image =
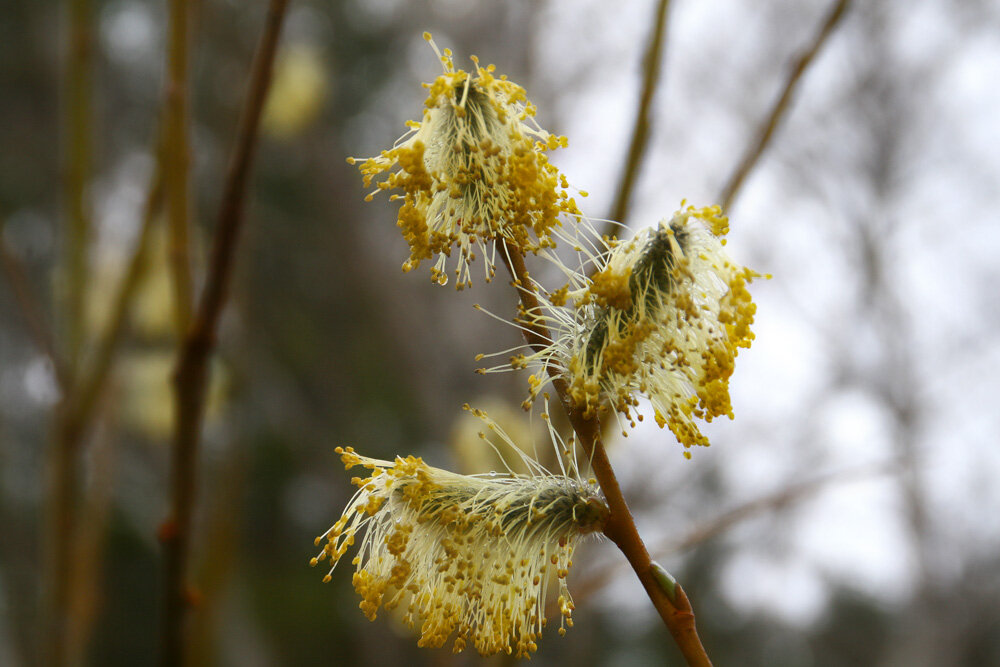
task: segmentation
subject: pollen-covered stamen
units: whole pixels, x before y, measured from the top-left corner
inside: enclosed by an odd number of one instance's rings
[[[682,279],[684,261],[683,254],[689,235],[682,225],[675,221],[668,226],[662,225],[651,233],[647,241],[643,244],[633,265],[626,268],[627,280],[620,280],[627,288],[627,293],[614,300],[609,299],[608,294],[611,290],[601,287],[601,279],[607,281],[607,275],[613,275],[613,270],[601,272],[591,284],[590,291],[601,291],[601,296],[593,300],[602,306],[597,308],[595,320],[588,334],[584,355],[584,362],[587,369],[593,372],[600,372],[600,359],[610,343],[616,340],[628,339],[630,334],[649,311],[663,307],[665,300],[674,292]]]
[[[723,235],[729,222],[717,207],[687,207],[652,229],[642,231],[628,242],[608,242],[608,251],[591,258],[594,270],[589,277],[569,276],[567,286],[549,293],[539,292],[544,305],[532,316],[549,330],[552,342],[543,348],[514,358],[516,368],[539,364],[567,380],[571,400],[588,415],[609,405],[633,425],[642,416],[635,411],[641,395],[650,399],[658,425],[669,428],[685,447],[710,444],[694,420],[710,421],[717,416],[733,416],[728,387],[739,348],[750,347],[755,306],[746,287],[758,274],[734,263],[725,252]],[[536,397],[545,385],[544,374],[532,374],[530,397]]]
[[[364,528],[355,563],[357,567],[353,580],[365,614],[373,620],[379,608],[405,607],[407,623],[421,623],[420,646],[440,646],[454,636],[454,650],[461,651],[469,640],[482,654],[513,653],[522,657],[535,650],[544,625],[544,596],[552,577],[558,581],[563,628],[571,623],[572,600],[565,581],[575,546],[585,534],[601,531],[610,511],[593,481],[545,473],[535,461],[532,475],[459,475],[426,465],[419,458],[409,457],[389,462],[362,457],[349,449],[339,450],[348,469],[359,464],[371,470],[370,478],[352,480],[360,488],[340,519],[316,543],[326,542],[321,553],[311,561],[314,565],[329,558],[334,566]],[[509,443],[509,439],[483,412],[471,410],[485,420],[491,431]]]
[[[397,223],[410,246],[410,256],[403,268],[407,271],[436,256],[430,275],[441,285],[449,281],[448,263],[453,261],[456,288],[470,285],[470,263],[482,253],[487,281],[494,275],[493,242],[500,238],[525,252],[536,252],[554,245],[553,232],[563,214],[580,214],[575,202],[568,194],[568,182],[548,160],[546,152],[566,145],[566,138],[549,134],[534,122],[534,109],[520,86],[494,74],[494,66],[482,67],[473,56],[474,72],[455,70],[450,51],[440,52],[428,35],[427,39],[440,58],[444,72],[429,84],[422,121],[406,123],[411,130],[381,155],[362,160],[360,167],[366,187],[377,186],[373,194],[384,190],[397,191],[390,198],[402,202]]]

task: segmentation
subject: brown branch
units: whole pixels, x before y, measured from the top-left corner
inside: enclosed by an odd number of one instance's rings
[[[45,664],[58,665],[67,664],[72,608],[75,585],[82,583],[75,577],[77,514],[80,485],[78,469],[83,448],[97,415],[96,408],[104,390],[133,305],[135,292],[141,280],[148,251],[150,232],[161,201],[158,176],[153,181],[145,206],[142,231],[128,268],[117,293],[114,312],[99,342],[94,364],[80,381],[64,388],[63,396],[56,408],[54,440],[48,464],[50,478],[47,514],[46,580],[50,589],[46,596],[45,619],[41,626],[42,652]]]
[[[66,663],[70,604],[72,597],[72,551],[75,525],[74,510],[79,487],[77,434],[65,429],[66,405],[73,392],[84,339],[87,288],[89,280],[88,244],[91,234],[91,222],[87,191],[91,168],[92,81],[93,51],[93,11],[89,0],[68,0],[68,45],[64,57],[64,140],[66,144],[63,169],[63,203],[66,227],[60,290],[61,328],[65,333],[66,363],[56,362],[53,339],[47,339],[62,394],[56,409],[56,423],[53,446],[49,449],[46,469],[48,488],[45,522],[47,540],[43,570],[43,604],[38,636],[42,664],[58,665]]]
[[[158,170],[151,181],[143,213],[142,228],[130,261],[117,292],[111,316],[97,345],[93,361],[75,391],[71,410],[68,416],[70,420],[87,423],[96,403],[103,393],[117,352],[130,317],[135,296],[148,265],[148,256],[155,219],[162,205],[162,181]]]
[[[239,447],[238,439],[234,438],[225,443],[225,449],[208,472],[212,478],[214,499],[198,532],[204,539],[204,557],[196,574],[202,585],[199,606],[190,644],[191,663],[207,665],[214,663],[218,647],[218,634],[225,618],[223,593],[234,577],[234,570],[239,562],[240,532],[244,517],[242,512],[246,478],[246,450]]]
[[[256,145],[260,117],[270,83],[274,58],[288,0],[271,0],[265,26],[254,58],[248,91],[239,125],[237,141],[224,186],[207,277],[194,322],[182,341],[173,379],[175,403],[175,431],[171,455],[170,516],[159,530],[164,552],[164,561],[161,665],[170,666],[185,663],[186,644],[184,621],[189,606],[188,583],[188,567],[197,474],[197,457],[209,371],[208,360],[214,347],[218,323],[231,279],[233,262],[243,218],[243,210],[248,178]]]
[[[164,105],[164,176],[169,226],[168,262],[174,289],[174,316],[178,339],[182,339],[190,326],[193,288],[189,252],[190,238],[190,153],[188,88],[189,84],[189,30],[191,7],[188,0],[171,0],[169,4],[169,28],[167,60],[167,75]]]
[[[104,577],[102,563],[109,516],[111,508],[116,452],[116,444],[111,433],[106,431],[97,437],[87,466],[93,475],[82,492],[72,553],[71,582],[65,652],[67,665],[82,665],[87,663],[88,645],[95,624],[99,616],[103,593],[101,587]],[[113,419],[104,418],[105,423]]]
[[[808,47],[797,56],[790,67],[786,81],[768,116],[759,129],[756,138],[748,147],[739,163],[727,181],[720,195],[720,201],[724,212],[729,212],[745,181],[756,165],[769,144],[787,110],[792,97],[804,73],[840,22],[848,9],[851,0],[836,0],[821,27]]]
[[[65,392],[69,390],[69,374],[63,361],[57,351],[52,333],[45,320],[40,303],[30,286],[24,267],[18,258],[8,246],[0,228],[0,262],[17,304],[27,326],[29,334],[40,351],[48,357],[52,365],[60,391]]]
[[[669,0],[660,0],[655,13],[650,39],[644,58],[644,72],[643,83],[629,150],[622,174],[618,191],[609,216],[609,221],[604,231],[604,235],[615,236],[618,228],[613,221],[625,224],[630,198],[635,185],[637,175],[648,145],[650,125],[649,110],[659,82],[664,38],[666,28]]]
[[[619,547],[638,577],[651,601],[676,642],[689,665],[702,667],[712,665],[696,632],[694,613],[684,591],[677,584],[673,601],[656,579],[649,554],[638,532],[602,442],[599,419],[587,415],[571,401],[566,380],[550,365],[546,370],[551,377],[553,386],[561,401],[585,454],[590,458],[595,476],[600,484],[610,509],[610,514],[603,533]],[[504,244],[502,256],[520,296],[522,310],[525,314],[538,313],[540,305],[522,256],[517,248]],[[531,317],[520,319],[526,341],[534,349],[540,349],[550,337],[546,328]]]
[[[681,539],[666,539],[655,545],[651,551],[660,558],[687,550],[713,538],[740,522],[769,511],[781,509],[823,490],[833,483],[843,483],[891,472],[900,468],[896,461],[872,467],[868,466],[826,474],[811,480],[789,485],[779,491],[765,495],[737,506],[697,526]],[[574,598],[583,599],[600,589],[613,579],[619,568],[618,564],[611,564],[590,574],[574,593]]]
[[[67,142],[64,182],[64,203],[66,219],[65,272],[63,276],[65,301],[65,323],[68,369],[73,375],[82,349],[84,334],[85,303],[89,275],[87,250],[91,231],[91,215],[87,194],[87,188],[91,170],[91,135],[92,115],[93,13],[90,0],[68,0],[69,43],[65,58],[65,138]]]
[[[789,485],[785,488],[740,505],[691,531],[688,535],[679,540],[665,540],[654,549],[655,553],[671,553],[687,550],[720,534],[732,526],[753,516],[772,510],[776,511],[813,494],[820,492],[833,483],[843,483],[888,473],[899,467],[898,462],[871,467],[865,466],[826,474],[811,480]]]
[[[73,589],[72,572],[76,540],[76,511],[78,503],[80,479],[78,468],[81,438],[79,432],[70,430],[66,414],[66,400],[57,404],[55,430],[46,465],[47,483],[45,526],[44,596],[41,622],[37,636],[42,664],[58,667],[67,664],[70,603]]]

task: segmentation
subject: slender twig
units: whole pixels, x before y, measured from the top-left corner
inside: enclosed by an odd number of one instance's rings
[[[88,282],[88,244],[91,233],[91,222],[87,191],[91,167],[91,138],[92,114],[93,14],[90,0],[68,0],[69,44],[66,54],[65,77],[65,137],[67,142],[64,183],[66,230],[64,287],[68,370],[74,372],[82,349],[84,333],[85,304]]]
[[[79,488],[78,468],[81,452],[97,415],[96,407],[103,393],[134,302],[134,296],[142,276],[149,244],[150,231],[160,203],[159,177],[154,180],[146,202],[142,230],[127,271],[117,291],[114,313],[99,343],[94,364],[80,380],[65,389],[56,410],[54,440],[49,461],[50,489],[47,512],[47,549],[46,580],[49,587],[46,603],[46,617],[40,633],[44,663],[54,665],[66,664],[67,657],[70,605],[74,598],[74,568]]]
[[[162,204],[162,181],[158,167],[152,179],[144,207],[142,225],[130,262],[115,296],[112,314],[98,343],[93,362],[87,368],[87,372],[80,381],[75,391],[69,418],[78,421],[86,421],[92,413],[95,404],[103,393],[117,351],[121,342],[130,316],[135,295],[147,269],[153,226]]]
[[[899,469],[899,461],[872,466],[863,466],[825,474],[814,479],[789,485],[784,488],[738,506],[695,528],[684,537],[678,540],[665,540],[655,547],[654,552],[658,554],[675,553],[689,549],[722,533],[732,526],[747,519],[768,511],[775,511],[788,506],[804,498],[824,490],[834,483],[841,484],[856,481],[890,473]]]
[[[271,0],[265,27],[255,55],[248,92],[240,121],[236,145],[225,181],[205,286],[200,298],[194,322],[182,341],[173,379],[175,403],[175,430],[171,456],[170,515],[159,531],[164,553],[164,561],[161,665],[184,664],[186,648],[184,621],[189,606],[188,583],[188,566],[197,474],[197,457],[209,371],[208,360],[214,347],[218,324],[229,286],[239,233],[242,226],[245,194],[256,143],[260,118],[270,83],[274,57],[288,0]]]
[[[631,195],[633,191],[640,166],[648,146],[650,129],[649,111],[659,82],[663,48],[669,4],[669,0],[660,0],[656,9],[649,42],[644,58],[644,77],[629,150],[622,174],[618,191],[609,216],[609,222],[602,233],[613,237],[619,228],[614,222],[625,224]]]
[[[570,398],[567,381],[550,365],[547,370],[552,380],[552,385],[561,401],[585,454],[590,458],[595,475],[611,510],[603,533],[619,547],[637,575],[651,601],[673,637],[689,665],[703,667],[711,663],[697,634],[694,613],[684,591],[677,585],[672,599],[657,580],[649,554],[638,532],[602,442],[600,423],[596,416],[587,416]],[[501,255],[519,293],[523,313],[540,313],[540,305],[520,250],[505,243]],[[520,320],[526,341],[534,349],[540,349],[549,338],[549,333],[544,326],[532,318],[527,317]]]
[[[57,351],[52,333],[44,318],[39,300],[30,286],[25,269],[17,256],[8,246],[2,233],[0,233],[0,263],[6,276],[21,314],[27,326],[29,334],[40,351],[47,356],[52,365],[55,377],[61,391],[68,391],[69,376],[64,363]]]
[[[66,665],[82,665],[87,663],[88,645],[102,602],[101,587],[104,577],[102,564],[104,548],[104,543],[111,506],[116,452],[115,438],[107,430],[101,435],[96,436],[88,465],[92,475],[81,495],[81,506],[77,511],[78,516],[71,570],[72,581],[67,629]],[[105,418],[104,422],[114,420]]]
[[[899,470],[900,462],[889,462],[880,465],[859,467],[827,474],[803,482],[790,484],[775,492],[764,495],[739,505],[695,527],[680,539],[668,538],[654,545],[651,550],[658,558],[688,550],[713,538],[739,523],[758,515],[783,508],[800,501],[835,484],[841,484],[890,473]],[[621,568],[615,563],[590,573],[574,592],[574,598],[583,599],[607,584]]]
[[[39,636],[39,653],[43,664],[62,665],[66,660],[69,604],[72,595],[71,554],[74,527],[73,512],[78,491],[77,450],[75,435],[64,428],[65,406],[75,384],[84,338],[87,290],[89,279],[88,245],[91,234],[90,208],[87,195],[91,166],[92,83],[93,47],[92,7],[89,0],[68,0],[68,45],[65,56],[63,113],[65,146],[63,184],[65,231],[60,297],[61,328],[65,335],[65,362],[55,366],[63,394],[56,409],[55,439],[48,453],[46,469],[49,487],[46,510],[46,545],[44,567],[44,597]]]
[[[214,499],[198,532],[204,539],[204,556],[195,576],[202,582],[198,620],[192,633],[190,654],[192,664],[211,664],[217,649],[216,643],[223,617],[223,592],[232,580],[240,542],[240,530],[244,517],[242,513],[246,471],[246,450],[240,447],[237,439],[233,438],[226,443],[223,454],[215,458],[215,462],[208,474],[212,477]]]
[[[760,127],[754,140],[749,146],[723,188],[719,198],[724,211],[729,212],[745,181],[756,165],[769,144],[787,109],[802,76],[842,19],[848,8],[851,0],[836,0],[810,45],[796,57],[791,66],[785,83],[768,116]]]
[[[174,288],[174,313],[176,330],[179,339],[183,337],[190,326],[193,292],[189,250],[190,238],[190,203],[189,199],[190,171],[189,105],[188,98],[189,76],[189,28],[191,9],[189,0],[171,0],[169,4],[169,27],[164,125],[164,149],[166,205],[169,223],[169,266]]]
[[[45,520],[44,605],[38,636],[42,664],[60,667],[67,662],[70,603],[73,589],[72,570],[77,525],[76,518],[80,481],[78,468],[81,437],[79,432],[71,430],[66,417],[66,402],[61,400],[56,409],[55,430],[46,465],[47,483],[48,488]]]

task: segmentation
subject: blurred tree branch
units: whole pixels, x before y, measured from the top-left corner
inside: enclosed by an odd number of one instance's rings
[[[45,663],[55,665],[67,664],[69,618],[81,570],[73,565],[76,560],[77,541],[74,537],[78,526],[77,514],[80,482],[78,469],[81,454],[98,412],[97,407],[106,387],[145,268],[152,228],[161,203],[160,179],[158,170],[152,180],[144,209],[142,229],[129,265],[114,299],[114,309],[106,328],[98,341],[93,363],[79,381],[63,388],[63,395],[56,407],[54,442],[49,460],[50,490],[47,523],[47,563],[45,580],[49,588],[40,637]]]
[[[650,126],[649,111],[659,83],[664,40],[669,6],[669,0],[660,0],[657,6],[647,47],[643,62],[644,73],[642,87],[629,149],[623,170],[617,194],[609,215],[609,221],[603,231],[604,235],[615,236],[617,232],[617,227],[614,222],[626,224],[630,198],[633,192],[638,173],[649,143]]]
[[[58,353],[52,332],[45,320],[40,302],[31,287],[24,267],[17,256],[8,246],[0,226],[0,262],[30,335],[36,345],[52,364],[55,377],[61,391],[66,392],[69,386],[69,374],[64,362]]]
[[[238,127],[237,141],[224,185],[205,286],[199,301],[196,317],[181,342],[173,379],[175,403],[175,430],[171,456],[170,515],[159,531],[164,553],[164,561],[161,665],[184,664],[186,657],[184,621],[190,600],[188,585],[189,557],[197,475],[197,459],[209,372],[208,359],[215,345],[218,324],[228,291],[239,233],[242,226],[247,183],[257,142],[259,122],[270,84],[274,58],[288,0],[271,0],[265,26],[254,58],[247,95]]]
[[[826,17],[821,27],[808,47],[797,56],[791,66],[785,83],[769,114],[758,130],[756,137],[748,147],[743,156],[726,182],[719,197],[723,211],[728,214],[746,179],[758,163],[787,111],[792,97],[805,72],[844,16],[850,4],[850,0],[837,0]]]
[[[101,429],[104,437],[96,437],[95,447],[91,448],[92,460],[89,469],[93,471],[93,475],[83,492],[78,512],[76,538],[72,555],[70,596],[68,602],[68,617],[65,655],[67,665],[86,665],[91,634],[102,603],[104,574],[102,566],[105,538],[108,520],[112,505],[114,468],[117,443],[110,429]],[[106,423],[115,419],[101,420]]]
[[[826,474],[803,482],[789,484],[775,492],[750,500],[696,526],[680,539],[671,537],[661,541],[650,550],[660,558],[690,549],[719,535],[735,525],[751,518],[795,504],[836,484],[842,484],[900,471],[900,461],[891,461],[878,465],[867,465]],[[621,568],[618,563],[612,563],[591,573],[578,585],[576,597],[582,600],[596,592],[613,580]]]
[[[90,0],[69,0],[67,4],[69,27],[69,42],[65,57],[64,129],[66,144],[64,187],[64,202],[66,221],[65,270],[61,291],[64,296],[68,371],[74,376],[83,345],[87,287],[89,280],[88,244],[91,234],[91,212],[87,190],[91,173],[92,116],[93,14]]]
[[[50,476],[51,491],[46,515],[48,532],[43,581],[43,604],[39,651],[43,664],[62,665],[67,659],[70,604],[72,597],[72,572],[75,522],[73,513],[77,500],[79,482],[77,468],[80,436],[67,427],[67,405],[73,395],[84,338],[87,288],[89,283],[89,242],[91,235],[91,215],[88,194],[91,166],[93,33],[93,11],[89,0],[67,0],[68,40],[64,58],[64,98],[63,102],[65,151],[64,184],[65,245],[63,251],[63,275],[58,288],[66,353],[65,364],[53,360],[60,383],[61,397],[56,409],[55,441],[50,451],[47,472]]]
[[[169,235],[169,264],[174,287],[175,324],[178,339],[182,339],[190,326],[193,285],[190,260],[190,228],[191,208],[189,198],[190,177],[189,96],[189,27],[191,16],[191,7],[188,0],[171,0],[169,4],[169,17],[167,63],[167,77],[164,107],[164,176]]]
[[[92,413],[95,404],[102,394],[127,325],[136,293],[147,268],[153,227],[162,204],[162,182],[158,168],[149,185],[147,199],[144,206],[141,232],[128,267],[117,292],[111,316],[97,344],[94,360],[76,389],[72,407],[69,413],[71,422],[86,421]]]

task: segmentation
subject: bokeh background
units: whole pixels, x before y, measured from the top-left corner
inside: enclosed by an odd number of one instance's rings
[[[719,665],[1000,665],[1000,291],[1000,87],[1000,5],[990,0],[853,2],[795,88],[790,107],[731,207],[731,253],[743,263],[775,277],[754,284],[758,340],[740,356],[732,386],[736,419],[711,424],[712,447],[686,461],[669,433],[646,427],[610,443],[611,456],[653,555],[685,585],[709,654]],[[607,217],[620,183],[640,94],[642,63],[658,3],[581,1],[293,0],[266,113],[232,299],[223,319],[202,446],[193,573],[198,590],[191,663],[230,665],[502,665],[512,661],[417,648],[414,635],[389,616],[370,624],[359,612],[346,566],[327,586],[308,564],[314,538],[336,519],[352,491],[333,448],[344,443],[377,457],[414,453],[439,466],[479,473],[490,461],[463,444],[474,431],[460,405],[482,406],[514,432],[533,428],[519,409],[526,378],[516,374],[477,376],[475,355],[517,345],[518,333],[471,308],[512,315],[515,296],[502,280],[459,293],[430,285],[425,268],[404,276],[399,268],[407,252],[386,197],[366,205],[359,176],[344,157],[375,155],[416,119],[438,63],[420,35],[427,29],[463,63],[473,53],[527,87],[542,126],[571,140],[552,156],[574,185],[591,193],[581,206],[593,218]],[[83,203],[93,225],[81,274],[67,268],[66,126],[69,12],[63,4],[1,1],[0,26],[0,206],[5,274],[0,291],[0,665],[37,664],[42,644],[46,511],[60,389],[51,359],[32,334],[22,303],[32,303],[58,354],[92,355],[140,233],[164,91],[166,6],[147,0],[93,0],[83,4],[91,49],[92,137]],[[171,403],[169,377],[176,351],[165,238],[160,224],[153,226],[149,258],[108,383],[80,452],[70,661],[98,665],[151,664],[157,655],[160,561],[157,528],[166,516]],[[698,206],[719,202],[726,181],[758,135],[799,54],[812,43],[833,2],[671,2],[649,140],[626,223],[637,229],[672,213],[684,198]],[[195,278],[201,280],[226,161],[266,3],[204,0],[194,3],[191,92]],[[675,647],[613,544],[593,540],[575,557],[576,626],[563,638],[547,632],[534,664],[680,665]],[[67,308],[73,275],[86,275],[82,313]]]

